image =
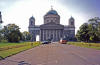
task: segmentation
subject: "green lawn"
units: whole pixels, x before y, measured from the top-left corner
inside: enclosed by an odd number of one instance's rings
[[[24,42],[20,43],[0,43],[0,57],[7,58],[5,57],[11,56],[20,52],[27,50],[36,46],[38,46],[42,43],[38,42]]]
[[[99,50],[100,50],[100,43],[91,43],[79,42],[68,42],[69,45],[73,45],[82,47],[89,48],[93,48]]]

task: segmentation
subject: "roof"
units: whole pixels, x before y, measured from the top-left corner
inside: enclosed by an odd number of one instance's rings
[[[54,15],[58,15],[57,11],[52,9],[53,10],[48,11],[46,15],[53,14]]]
[[[30,19],[34,19],[34,20],[36,19],[32,16],[31,18],[30,16]]]
[[[73,20],[75,19],[71,16],[69,20]]]

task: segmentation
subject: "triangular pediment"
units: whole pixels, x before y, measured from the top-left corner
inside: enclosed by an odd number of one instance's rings
[[[47,29],[63,29],[64,27],[64,26],[60,24],[56,24],[55,22],[50,22],[42,25],[40,25],[40,28]]]
[[[53,25],[57,26],[55,25],[60,26],[58,25],[62,26],[64,25],[59,24],[54,23],[56,22],[50,22],[42,25],[45,25],[43,26],[48,25]]]

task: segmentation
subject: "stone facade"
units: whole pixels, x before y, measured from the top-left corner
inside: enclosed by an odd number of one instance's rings
[[[29,31],[32,36],[31,42],[32,41],[36,41],[36,36],[39,35],[40,41],[44,41],[49,40],[54,41],[58,41],[62,38],[74,38],[75,36],[75,21],[73,17],[72,16],[69,20],[69,24],[67,25],[61,25],[60,22],[60,17],[58,13],[56,12],[58,11],[56,11],[52,9],[45,14],[47,15],[44,15],[44,24],[43,24],[39,26],[35,25],[35,18],[32,16],[29,20]]]

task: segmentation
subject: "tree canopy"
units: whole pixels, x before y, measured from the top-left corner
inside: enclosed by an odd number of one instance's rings
[[[14,24],[9,24],[5,26],[3,26],[5,27],[1,30],[2,34],[7,41],[8,39],[8,42],[18,42],[22,39],[21,36],[22,38],[20,30],[18,29],[20,29],[19,26],[18,26]]]
[[[30,41],[32,36],[31,35],[29,32],[25,31],[22,33],[22,41]]]
[[[95,18],[89,19],[87,23],[84,23],[84,24],[80,26],[80,28],[77,33],[76,36],[76,37],[78,41],[89,42],[100,42],[100,18],[96,17]]]

